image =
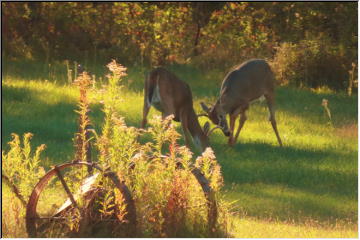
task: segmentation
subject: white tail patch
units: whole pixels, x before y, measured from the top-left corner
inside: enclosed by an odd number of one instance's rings
[[[149,106],[150,108],[151,104],[148,97],[146,97],[146,104],[148,108]]]
[[[164,108],[163,110],[161,103],[161,98],[160,94],[159,87],[157,84],[156,87],[155,86],[151,101],[151,105],[159,111],[162,112],[164,112]]]
[[[193,140],[196,147],[200,149],[202,148],[201,143],[201,142],[198,136],[193,136]]]
[[[251,103],[258,102],[256,101],[263,102],[265,99],[264,95],[261,95],[260,97],[251,101]]]
[[[160,92],[159,91],[159,87],[157,84],[156,86],[153,93],[151,101],[151,104],[157,104],[161,102]]]

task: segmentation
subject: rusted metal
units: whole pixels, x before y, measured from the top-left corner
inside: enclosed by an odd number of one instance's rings
[[[68,194],[71,204],[68,206],[64,206],[63,210],[57,212],[56,214],[49,218],[39,216],[37,212],[37,206],[39,198],[41,193],[49,182],[52,177],[58,176],[64,187],[66,191],[67,185],[62,182],[63,179],[61,174],[59,174],[62,169],[73,167],[80,167],[85,166],[93,168],[103,172],[103,171],[97,164],[93,163],[92,164],[85,162],[75,162],[71,163],[66,163],[55,167],[44,175],[36,185],[33,191],[30,196],[26,209],[26,227],[29,237],[37,237],[40,232],[45,230],[48,225],[44,224],[38,226],[39,221],[49,220],[50,221],[61,221],[64,219],[60,215],[66,211],[72,211],[71,209],[72,205],[76,205],[75,197],[71,193],[71,195]],[[134,234],[136,233],[136,212],[134,202],[132,198],[129,190],[123,181],[114,173],[108,171],[104,173],[104,176],[109,177],[118,189],[123,196],[126,207],[126,212],[125,219],[127,220],[129,228],[132,229]],[[89,187],[85,192],[89,194],[94,190]]]
[[[73,195],[72,194],[63,177],[57,166],[55,166],[54,169],[58,178],[59,178],[66,192],[72,203],[75,207],[79,209],[79,208],[75,200]]]
[[[217,206],[216,201],[215,194],[211,187],[210,186],[209,182],[205,176],[203,174],[200,169],[194,167],[191,171],[192,173],[195,177],[202,188],[204,194],[207,201],[208,211],[208,227],[210,232],[214,232],[216,228],[216,225],[218,214]]]
[[[90,135],[93,129],[93,127],[91,123],[89,123],[86,127],[85,129],[86,133],[86,160],[90,165],[92,162],[92,155],[91,150],[92,152],[92,145],[90,141],[91,136]],[[93,170],[92,166],[88,166],[88,171],[89,175],[91,175],[93,174]],[[88,121],[90,122],[89,118]],[[90,113],[90,108],[89,111]]]
[[[7,185],[12,189],[12,191],[17,197],[20,201],[23,206],[26,207],[26,201],[25,201],[23,196],[21,195],[19,190],[10,180],[7,176],[2,173],[2,178]]]
[[[79,190],[76,194],[77,197],[82,196],[88,195],[91,192],[93,184],[94,184],[96,180],[99,175],[99,173],[97,173],[85,179]],[[61,214],[61,212],[70,207],[72,203],[71,199],[69,198],[57,211],[54,216]],[[75,196],[74,198],[76,198]]]
[[[210,232],[214,232],[216,229],[216,224],[218,215],[218,211],[216,201],[215,194],[211,187],[209,182],[207,178],[204,175],[199,168],[193,167],[192,166],[191,171],[191,172],[194,176],[200,185],[204,193],[204,195],[207,201],[208,213],[208,228]],[[185,169],[180,161],[176,162],[176,169]]]
[[[91,204],[102,191],[98,188],[92,188],[92,186],[98,176],[97,174],[87,178],[84,182],[80,190],[76,195],[72,195],[67,185],[60,172],[62,170],[66,168],[86,166],[99,170],[106,177],[108,177],[120,192],[126,205],[125,210],[126,212],[124,218],[127,223],[126,231],[129,235],[128,237],[136,236],[136,213],[135,204],[130,192],[122,177],[106,168],[106,171],[102,170],[97,164],[84,162],[74,162],[60,165],[57,166],[45,174],[45,176],[38,182],[30,196],[26,211],[26,226],[29,237],[37,237],[39,232],[45,231],[49,224],[43,224],[38,226],[38,222],[47,220],[52,222],[63,221],[66,219],[62,214],[69,211],[71,212],[73,208],[77,206],[76,201],[77,196],[87,197],[87,198],[91,199],[84,211],[81,211],[82,217],[80,231],[81,236],[86,236],[86,227],[91,220],[90,215],[91,209]],[[58,210],[52,217],[42,217],[38,216],[36,209],[39,198],[41,193],[50,180],[54,176],[58,177],[62,183],[64,188],[67,193],[69,198]],[[211,187],[209,182],[200,169],[192,166],[191,172],[194,176],[201,187],[205,197],[208,210],[207,214],[208,220],[208,228],[210,232],[214,232],[216,229],[216,224],[218,215],[218,211],[216,201],[215,194]],[[182,165],[179,161],[176,165],[176,169],[183,169]],[[106,219],[105,222],[116,222],[116,219]],[[136,164],[132,164],[130,168],[134,168]]]
[[[129,226],[134,234],[136,234],[136,217],[135,204],[130,192],[130,191],[123,180],[118,178],[122,177],[118,175],[113,172],[106,172],[104,175],[110,178],[116,186],[120,191],[126,203],[126,212],[125,217],[129,222],[133,223],[129,225]]]

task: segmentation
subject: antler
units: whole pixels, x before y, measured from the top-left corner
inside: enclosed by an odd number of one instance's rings
[[[221,129],[221,127],[217,126],[215,126],[215,127],[208,131],[206,135],[209,136],[214,130],[218,128]]]
[[[204,113],[198,114],[197,117],[205,116],[208,117],[210,116],[208,115],[210,110],[211,109],[207,107],[205,103],[201,102],[200,104],[202,109],[203,109]]]
[[[207,113],[210,111],[210,108],[206,106],[207,105],[203,102],[200,102],[200,104],[203,110]]]
[[[197,117],[198,117],[207,116],[205,117],[209,116],[205,113],[200,113],[202,114],[198,114]]]

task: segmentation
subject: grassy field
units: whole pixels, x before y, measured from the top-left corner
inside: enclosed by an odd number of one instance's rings
[[[248,112],[248,119],[235,146],[229,147],[226,139],[220,131],[215,131],[209,140],[222,167],[222,172],[225,180],[224,195],[229,202],[234,201],[231,233],[232,237],[245,238],[295,237],[302,238],[333,238],[358,237],[357,221],[358,217],[358,164],[358,149],[357,96],[348,97],[344,94],[321,90],[315,91],[295,89],[287,87],[278,87],[276,103],[278,128],[284,144],[282,148],[278,146],[275,135],[268,120],[268,111],[265,102],[254,102]],[[10,70],[3,73],[2,92],[2,148],[6,150],[11,133],[22,134],[29,131],[34,134],[32,145],[47,144],[43,166],[48,166],[72,160],[73,155],[73,144],[72,139],[77,128],[76,104],[78,99],[78,92],[74,87],[67,85],[62,78],[57,80],[55,75],[50,82],[24,74],[12,74]],[[214,72],[203,75],[194,68],[182,66],[174,66],[169,68],[190,85],[193,92],[196,112],[200,112],[200,100],[211,104],[215,101],[222,78],[225,73]],[[144,70],[136,68],[128,70],[129,75],[124,82],[125,87],[120,94],[124,100],[118,108],[128,125],[139,127],[142,115]],[[100,104],[95,101],[92,105],[91,119],[99,132],[103,116]],[[12,200],[9,191],[6,187],[3,191],[3,215]],[[328,99],[332,117],[332,126],[321,104],[323,98]],[[149,115],[159,114],[156,110],[152,109]],[[206,118],[200,118],[201,124],[205,123]],[[181,131],[179,123],[177,130]]]

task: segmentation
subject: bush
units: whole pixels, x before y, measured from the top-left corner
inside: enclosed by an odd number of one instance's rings
[[[221,197],[219,191],[223,183],[220,167],[211,148],[207,148],[204,153],[193,161],[193,155],[187,147],[178,145],[177,141],[180,136],[176,131],[172,121],[172,116],[162,120],[159,116],[150,120],[151,126],[147,131],[127,126],[124,119],[117,113],[116,106],[123,100],[118,96],[121,91],[121,80],[125,73],[125,68],[113,61],[107,66],[111,72],[108,76],[109,84],[102,89],[100,96],[105,116],[101,134],[90,128],[90,120],[88,116],[90,101],[87,93],[90,89],[92,79],[85,73],[81,74],[75,82],[80,91],[79,111],[79,131],[75,136],[75,161],[88,161],[88,151],[97,153],[97,163],[104,169],[108,169],[117,174],[121,181],[125,182],[130,191],[135,204],[136,212],[136,235],[126,222],[127,210],[123,196],[113,184],[102,174],[92,186],[99,191],[93,199],[87,199],[86,194],[76,200],[78,207],[65,210],[61,213],[65,221],[46,225],[39,234],[49,237],[130,237],[194,237],[227,236],[227,208]],[[31,157],[30,139],[32,134],[25,134],[23,148],[18,136],[13,134],[14,138],[10,143],[10,151],[2,153],[4,163],[2,174],[6,175],[10,186],[18,192],[23,205],[36,183],[46,172],[40,166],[39,156],[45,145],[38,147],[35,154]],[[63,204],[67,196],[62,189],[61,181],[50,181],[42,191],[37,210],[39,217],[45,216],[52,217]],[[71,193],[78,195],[81,185],[88,176],[87,168],[77,169],[63,172],[63,176]],[[213,192],[208,195],[204,194],[203,187],[193,173],[195,167],[206,177]],[[216,207],[219,214],[209,211],[209,206],[215,206],[207,197],[217,200]],[[142,144],[138,139],[145,134],[153,140]],[[9,234],[16,225],[2,224]],[[88,142],[95,141],[96,150],[91,151]],[[115,214],[119,221],[112,221]],[[20,221],[18,216],[13,222]],[[92,138],[89,133],[94,133]]]
[[[3,184],[8,186],[11,192],[9,198],[11,200],[4,204],[2,210],[2,228],[4,236],[11,237],[24,237],[25,233],[24,229],[25,225],[24,216],[25,218],[25,208],[26,202],[33,188],[41,176],[45,174],[44,168],[40,167],[40,154],[45,149],[45,145],[43,144],[37,147],[35,153],[32,153],[30,141],[33,135],[30,133],[25,133],[23,137],[23,142],[17,134],[12,134],[13,139],[8,144],[10,148],[8,152],[2,151],[2,182]]]
[[[125,75],[125,69],[114,61],[107,66],[112,73],[108,76],[110,84],[102,90],[103,94],[102,102],[104,106],[105,120],[101,135],[96,137],[99,150],[99,162],[104,167],[108,167],[123,177],[131,192],[134,199],[137,213],[138,237],[200,237],[219,236],[226,227],[226,221],[222,220],[226,215],[225,207],[219,204],[221,218],[216,229],[208,229],[207,201],[201,187],[192,173],[192,169],[196,167],[201,170],[210,183],[211,187],[220,198],[218,191],[222,185],[222,178],[220,168],[210,147],[193,162],[191,153],[188,148],[177,144],[177,140],[180,136],[172,123],[172,116],[163,120],[159,117],[149,120],[152,126],[146,131],[127,126],[124,120],[116,110],[116,105],[123,99],[119,99],[121,77]],[[153,141],[141,144],[138,139],[143,135],[149,135]]]
[[[288,84],[303,87],[317,88],[326,86],[334,90],[343,90],[346,88],[348,79],[348,71],[351,67],[350,63],[345,65],[346,60],[337,53],[340,51],[333,51],[334,47],[325,39],[319,39],[315,40],[303,40],[296,44],[286,42],[281,44],[276,53],[272,62],[272,66],[278,81],[282,84]]]
[[[45,171],[44,168],[40,167],[40,155],[43,150],[47,147],[43,144],[38,146],[34,154],[32,154],[31,146],[30,141],[33,135],[30,133],[25,133],[23,137],[23,145],[20,138],[17,134],[12,134],[13,140],[9,142],[10,149],[8,152],[2,151],[2,177],[9,186],[12,187],[14,193],[18,192],[20,200],[23,196],[24,200],[28,198],[32,190],[29,186],[35,185],[38,180],[40,176],[44,175]],[[14,187],[18,188],[15,191]]]

